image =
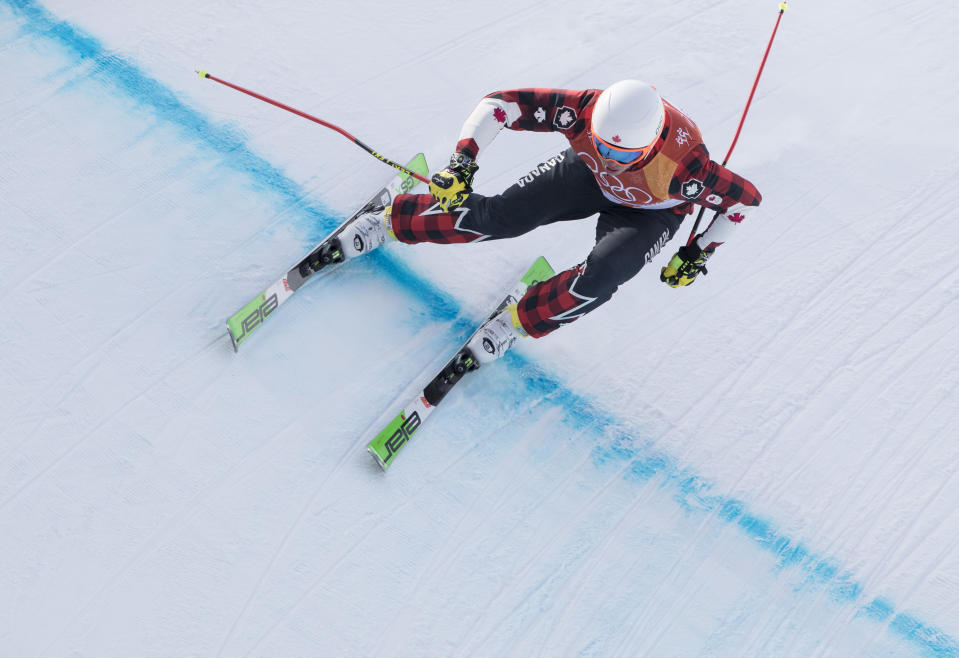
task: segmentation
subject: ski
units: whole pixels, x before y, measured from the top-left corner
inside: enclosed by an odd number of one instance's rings
[[[376,434],[366,447],[385,471],[399,452],[422,425],[452,388],[468,373],[478,369],[479,365],[466,345],[480,331],[484,321],[450,360],[413,399]],[[509,292],[487,319],[491,319],[508,305],[517,302],[529,287],[554,275],[554,271],[544,257],[539,257],[532,265],[513,290]]]
[[[368,208],[375,205],[390,205],[395,196],[412,191],[418,183],[417,179],[402,172],[396,176],[355,213],[289,269],[285,274],[228,319],[227,327],[235,351],[284,303],[301,287],[318,272],[326,268],[340,264],[344,260],[337,237],[346,225]],[[428,168],[424,154],[419,153],[407,164],[407,168],[423,176],[428,175]]]

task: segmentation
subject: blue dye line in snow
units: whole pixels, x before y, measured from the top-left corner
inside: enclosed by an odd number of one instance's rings
[[[98,40],[71,24],[60,20],[32,0],[3,0],[18,15],[25,19],[20,32],[47,39],[62,46],[75,62],[92,65],[88,76],[115,90],[134,102],[141,108],[178,129],[191,142],[200,142],[221,156],[228,165],[249,175],[250,180],[261,189],[280,195],[286,204],[303,212],[306,220],[323,223],[332,221],[332,213],[304,201],[305,194],[300,187],[265,159],[249,150],[242,132],[227,125],[216,124],[201,113],[185,104],[168,88],[116,54],[106,49]]]
[[[779,572],[796,567],[804,576],[804,581],[795,589],[824,588],[835,603],[861,605],[855,615],[888,624],[889,630],[920,649],[924,655],[946,658],[959,658],[959,644],[948,634],[907,613],[895,613],[895,605],[884,597],[862,604],[863,588],[851,572],[843,570],[835,560],[817,553],[802,543],[778,531],[772,522],[750,512],[744,501],[711,492],[713,485],[670,456],[656,450],[651,442],[639,443],[629,434],[617,432],[615,420],[596,406],[593,401],[572,391],[518,354],[510,353],[504,358],[521,371],[540,373],[525,379],[524,383],[529,393],[546,396],[566,410],[567,420],[574,428],[608,435],[603,443],[593,449],[593,459],[598,467],[614,464],[626,464],[626,477],[644,483],[658,476],[661,488],[671,490],[678,505],[688,513],[710,514],[720,521],[733,526],[760,548],[775,556]]]
[[[712,484],[669,456],[656,451],[649,441],[642,445],[626,433],[615,433],[616,419],[593,401],[573,392],[565,384],[514,352],[506,357],[506,366],[525,374],[524,383],[528,391],[548,398],[566,411],[565,421],[575,428],[613,437],[592,451],[596,466],[627,463],[626,477],[642,483],[659,477],[661,487],[671,489],[679,506],[688,513],[710,514],[733,527],[777,559],[777,569],[799,568],[805,575],[805,584],[826,588],[834,602],[860,605],[856,615],[889,625],[888,629],[930,656],[959,658],[959,645],[952,637],[911,615],[896,612],[896,606],[886,598],[876,598],[862,605],[863,589],[850,572],[842,570],[834,560],[811,551],[806,545],[779,532],[773,523],[749,512],[746,502],[711,492]],[[76,63],[93,63],[89,76],[109,86],[165,122],[180,129],[188,140],[205,145],[223,158],[228,165],[243,172],[262,189],[279,196],[304,228],[332,228],[339,220],[332,212],[307,200],[301,187],[248,147],[242,133],[231,127],[217,124],[179,100],[173,92],[75,26],[57,18],[33,0],[0,0],[22,19],[20,33],[49,40],[59,45]],[[431,308],[431,318],[453,322],[453,331],[462,335],[470,330],[471,321],[462,317],[460,303],[386,253],[373,254],[384,272]]]

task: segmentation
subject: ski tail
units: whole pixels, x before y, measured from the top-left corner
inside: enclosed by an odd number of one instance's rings
[[[555,276],[555,272],[544,256],[540,256],[534,262],[521,279],[523,294],[525,294],[526,289]],[[517,298],[521,297],[521,293]]]
[[[227,320],[227,326],[234,350],[238,351],[240,345],[264,324],[269,317],[313,275],[312,270],[304,270],[301,266],[316,253],[321,251],[342,231],[343,227],[372,204],[389,205],[395,196],[411,192],[420,181],[406,173],[401,173],[396,176],[355,213],[301,259],[281,277]],[[407,165],[408,169],[424,176],[428,175],[428,167],[424,154],[419,152]]]
[[[397,414],[380,430],[368,444],[367,449],[385,471],[399,452],[433,412],[451,388],[466,375],[479,367],[467,347],[468,339],[441,371]],[[509,304],[516,303],[530,286],[554,276],[554,271],[542,255],[534,262],[514,288],[503,299],[489,317],[493,317]]]
[[[228,331],[233,345],[234,351],[238,353],[239,345],[245,340],[264,323],[269,316],[293,293],[286,284],[286,277],[276,282],[232,316],[227,322]]]
[[[407,405],[404,409],[391,419],[369,444],[367,448],[382,469],[386,471],[396,455],[405,445],[435,409],[423,396],[418,396]]]

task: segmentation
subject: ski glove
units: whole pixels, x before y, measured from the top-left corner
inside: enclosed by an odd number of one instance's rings
[[[693,240],[690,244],[679,248],[667,265],[661,269],[660,279],[671,287],[687,286],[693,283],[696,278],[700,273],[707,275],[705,263],[715,250],[709,249],[703,250],[697,245],[697,241]]]
[[[460,206],[466,199],[472,191],[472,183],[478,166],[472,158],[462,153],[455,153],[451,156],[449,167],[432,175],[429,187],[431,194],[443,210],[448,212]]]

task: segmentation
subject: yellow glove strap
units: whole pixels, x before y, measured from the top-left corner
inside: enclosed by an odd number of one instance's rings
[[[694,270],[691,274],[680,274],[680,270],[686,262],[676,253],[667,265],[661,269],[661,279],[672,288],[688,286],[695,280],[698,270]]]
[[[432,195],[440,205],[443,210],[447,212],[461,205],[469,195],[469,191],[465,182],[461,180],[451,172],[445,171],[435,173],[431,178],[429,188]]]

